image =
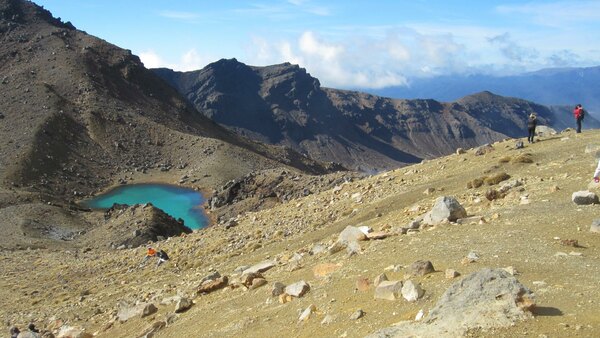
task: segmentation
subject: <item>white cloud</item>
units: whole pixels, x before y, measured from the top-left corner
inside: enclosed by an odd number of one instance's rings
[[[146,68],[157,68],[164,67],[179,71],[189,71],[201,69],[211,62],[215,61],[213,58],[202,55],[194,49],[191,49],[180,56],[179,60],[175,62],[169,62],[164,60],[159,54],[152,50],[143,51],[139,53],[140,60],[141,60]]]
[[[139,53],[139,57],[142,62],[146,68],[155,68],[162,67],[165,63],[157,53],[151,50],[147,50]]]

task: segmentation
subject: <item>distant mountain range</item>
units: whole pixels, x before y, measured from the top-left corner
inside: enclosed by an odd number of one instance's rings
[[[359,89],[377,95],[395,98],[430,98],[442,101],[452,101],[470,94],[483,91],[490,91],[499,95],[517,97],[550,106],[555,105],[573,107],[580,102],[593,114],[600,117],[600,66],[584,68],[553,68],[517,75],[500,77],[483,75],[459,76],[441,76],[424,79],[414,79],[408,87],[402,86],[390,87],[377,90]]]
[[[529,113],[536,112],[541,123],[561,129],[572,125],[572,116],[568,113],[557,118],[554,114],[563,110],[553,111],[547,107],[525,100],[499,96],[487,91],[467,96],[453,102],[445,103],[429,99],[392,99],[360,92],[325,88],[303,68],[287,63],[264,67],[249,66],[232,59],[222,59],[198,71],[178,72],[165,68],[153,70],[175,88],[201,113],[222,125],[240,134],[262,142],[290,147],[316,160],[338,162],[347,167],[365,171],[378,171],[448,154],[461,147],[469,148],[508,137],[523,137],[526,132],[526,121]],[[590,117],[585,125],[600,125]]]

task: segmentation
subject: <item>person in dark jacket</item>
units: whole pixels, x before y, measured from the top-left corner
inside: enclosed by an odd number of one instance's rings
[[[528,127],[528,142],[530,143],[534,143],[535,130],[537,125],[537,121],[536,116],[533,112],[529,116],[527,125]]]
[[[584,118],[585,112],[581,104],[577,104],[573,112],[576,120],[577,127],[576,132],[581,134],[582,122]]]

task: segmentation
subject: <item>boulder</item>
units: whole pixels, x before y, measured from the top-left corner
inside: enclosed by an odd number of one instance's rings
[[[412,275],[413,276],[422,276],[430,273],[435,272],[435,270],[431,262],[429,261],[420,260],[413,262],[408,268],[408,274]]]
[[[424,292],[422,288],[417,284],[410,280],[406,280],[403,284],[401,291],[403,298],[410,302],[413,302],[419,299],[423,296]]]
[[[574,192],[572,195],[572,200],[575,204],[580,205],[599,204],[600,202],[598,197],[595,193],[588,191],[577,191],[579,192]]]
[[[441,223],[446,220],[451,221],[455,221],[460,218],[464,218],[467,217],[467,213],[463,206],[453,197],[447,196],[443,196],[436,199],[434,206],[424,217],[423,222],[430,225],[436,225]]]
[[[375,289],[374,298],[377,299],[395,300],[399,298],[399,294],[401,293],[402,285],[402,281],[381,281]]]
[[[338,242],[346,243],[366,240],[367,238],[365,232],[363,232],[360,228],[351,226],[347,226],[339,235],[338,238]]]
[[[121,303],[117,312],[117,319],[121,322],[125,322],[131,318],[137,316],[141,316],[144,310],[148,304],[146,303],[139,304],[135,305],[130,305],[126,303]]]
[[[310,288],[309,284],[304,281],[300,281],[285,287],[284,292],[289,295],[295,297],[301,297],[305,294],[310,290]]]
[[[366,337],[374,338],[393,337],[455,337],[464,336],[471,330],[483,330],[474,332],[484,332],[493,328],[510,327],[519,321],[533,318],[530,312],[534,305],[533,294],[513,276],[501,269],[491,269],[487,268],[473,273],[458,281],[448,288],[428,315],[421,322],[405,322],[379,331]]]

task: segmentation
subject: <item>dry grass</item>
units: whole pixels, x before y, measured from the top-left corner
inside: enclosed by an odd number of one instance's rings
[[[522,153],[524,154],[520,154],[512,159],[511,162],[512,163],[534,163],[532,154],[528,153]]]
[[[489,177],[486,177],[484,180],[485,184],[490,185],[495,185],[503,181],[510,179],[511,176],[504,172],[500,172],[502,173],[499,173]]]

